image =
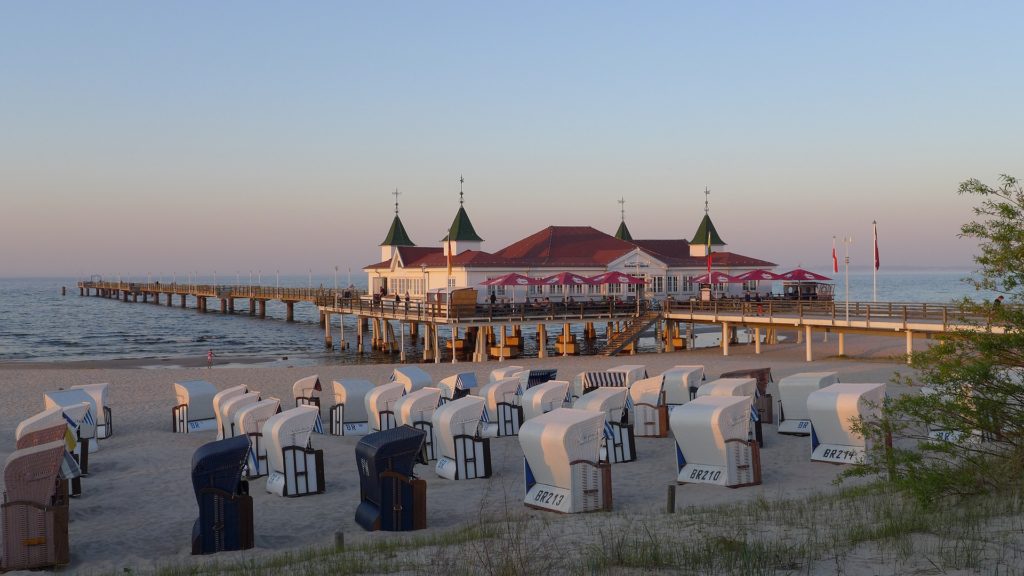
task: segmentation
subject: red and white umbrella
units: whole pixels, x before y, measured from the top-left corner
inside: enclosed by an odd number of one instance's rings
[[[564,272],[549,276],[540,280],[539,283],[545,285],[588,285],[593,284],[590,279],[574,273],[568,272]]]
[[[709,274],[705,274],[692,279],[692,282],[700,284],[738,283],[742,281],[723,272],[718,271],[714,271]]]
[[[479,284],[486,286],[520,286],[539,285],[543,283],[542,279],[529,277],[516,273],[511,273],[493,278],[490,278]]]
[[[753,281],[775,281],[783,279],[782,275],[777,274],[768,270],[753,270],[733,277],[738,281],[742,282]]]
[[[644,279],[617,271],[609,271],[589,278],[589,283],[602,285],[609,284],[643,284],[647,283]]]
[[[831,278],[805,270],[806,269],[797,268],[781,275],[781,280],[794,281],[829,281]]]

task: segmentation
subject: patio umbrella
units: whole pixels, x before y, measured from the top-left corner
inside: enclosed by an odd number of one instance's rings
[[[559,285],[563,286],[563,301],[565,298],[565,292],[564,287],[571,285],[590,285],[594,283],[590,279],[574,273],[568,272],[562,272],[539,280],[541,284],[550,286],[555,285]]]
[[[647,283],[644,279],[617,271],[609,271],[589,278],[589,283],[600,285],[615,284],[643,284]]]
[[[733,277],[738,281],[744,282],[751,281],[775,281],[783,279],[782,275],[777,274],[768,270],[753,270]]]
[[[806,269],[797,268],[781,275],[781,280],[794,281],[829,281],[831,278],[805,270]]]
[[[513,303],[515,300],[515,287],[520,286],[539,285],[543,283],[542,279],[534,278],[515,273],[509,273],[504,275],[488,279],[479,284],[486,286],[513,286]]]
[[[707,273],[693,278],[692,282],[699,284],[738,283],[742,281],[734,277],[719,271],[714,271],[709,274]]]

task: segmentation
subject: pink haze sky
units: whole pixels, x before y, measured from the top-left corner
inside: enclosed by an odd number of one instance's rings
[[[976,245],[957,236],[976,199],[957,196],[957,183],[972,176],[993,184],[1000,172],[1024,176],[1019,139],[1024,123],[1019,70],[1024,44],[1018,41],[1022,4],[905,3],[644,3],[462,3],[103,3],[4,3],[0,21],[0,276],[153,276],[270,273],[326,275],[375,262],[393,214],[393,189],[401,190],[401,216],[414,243],[438,246],[458,207],[459,175],[465,175],[466,209],[491,252],[549,225],[588,225],[613,234],[623,196],[627,223],[635,238],[691,238],[703,213],[705,185],[711,189],[711,215],[729,250],[770,260],[784,266],[829,267],[833,236],[852,235],[851,266],[871,265],[871,220],[878,220],[883,267],[969,267]]]

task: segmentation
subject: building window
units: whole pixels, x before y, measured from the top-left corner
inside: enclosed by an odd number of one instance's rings
[[[758,280],[751,280],[743,283],[743,290],[748,291],[756,291],[758,286]]]
[[[506,294],[506,288],[505,286],[501,286],[500,285],[494,287],[494,291],[497,297],[504,297]]]
[[[527,293],[530,295],[536,295],[540,293],[541,291],[541,286],[535,285],[529,285],[527,288]]]
[[[660,276],[656,276],[652,278],[652,285],[651,285],[653,293],[664,293],[664,277]]]
[[[683,282],[682,291],[686,293],[692,293],[695,289],[692,276],[683,276]]]
[[[551,285],[550,284],[549,289],[550,294],[562,294],[563,288],[561,285]]]
[[[622,284],[608,284],[608,294],[622,294]]]
[[[674,293],[678,292],[679,288],[679,277],[674,275],[666,277],[667,283],[667,293]]]
[[[447,284],[449,289],[451,289],[455,287],[456,286],[455,282],[456,282],[455,278],[449,276]]]
[[[583,285],[576,284],[578,285],[572,285],[571,288],[571,292],[574,294],[582,294],[583,292]]]

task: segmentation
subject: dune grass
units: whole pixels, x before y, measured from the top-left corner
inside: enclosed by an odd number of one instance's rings
[[[491,575],[664,573],[669,574],[787,574],[848,573],[851,566],[869,564],[886,573],[940,573],[961,571],[1024,576],[1024,492],[1018,488],[1009,493],[982,496],[930,508],[880,482],[800,499],[755,501],[725,506],[684,508],[675,514],[640,515],[621,512],[567,516],[528,511],[511,501],[502,517],[483,517],[476,523],[446,532],[419,535],[410,533],[338,549],[327,547],[260,555],[251,559],[222,561],[212,558],[164,566],[152,572],[120,572],[172,576],[219,574],[258,576],[283,573],[304,575],[397,573],[406,574],[487,574]]]

